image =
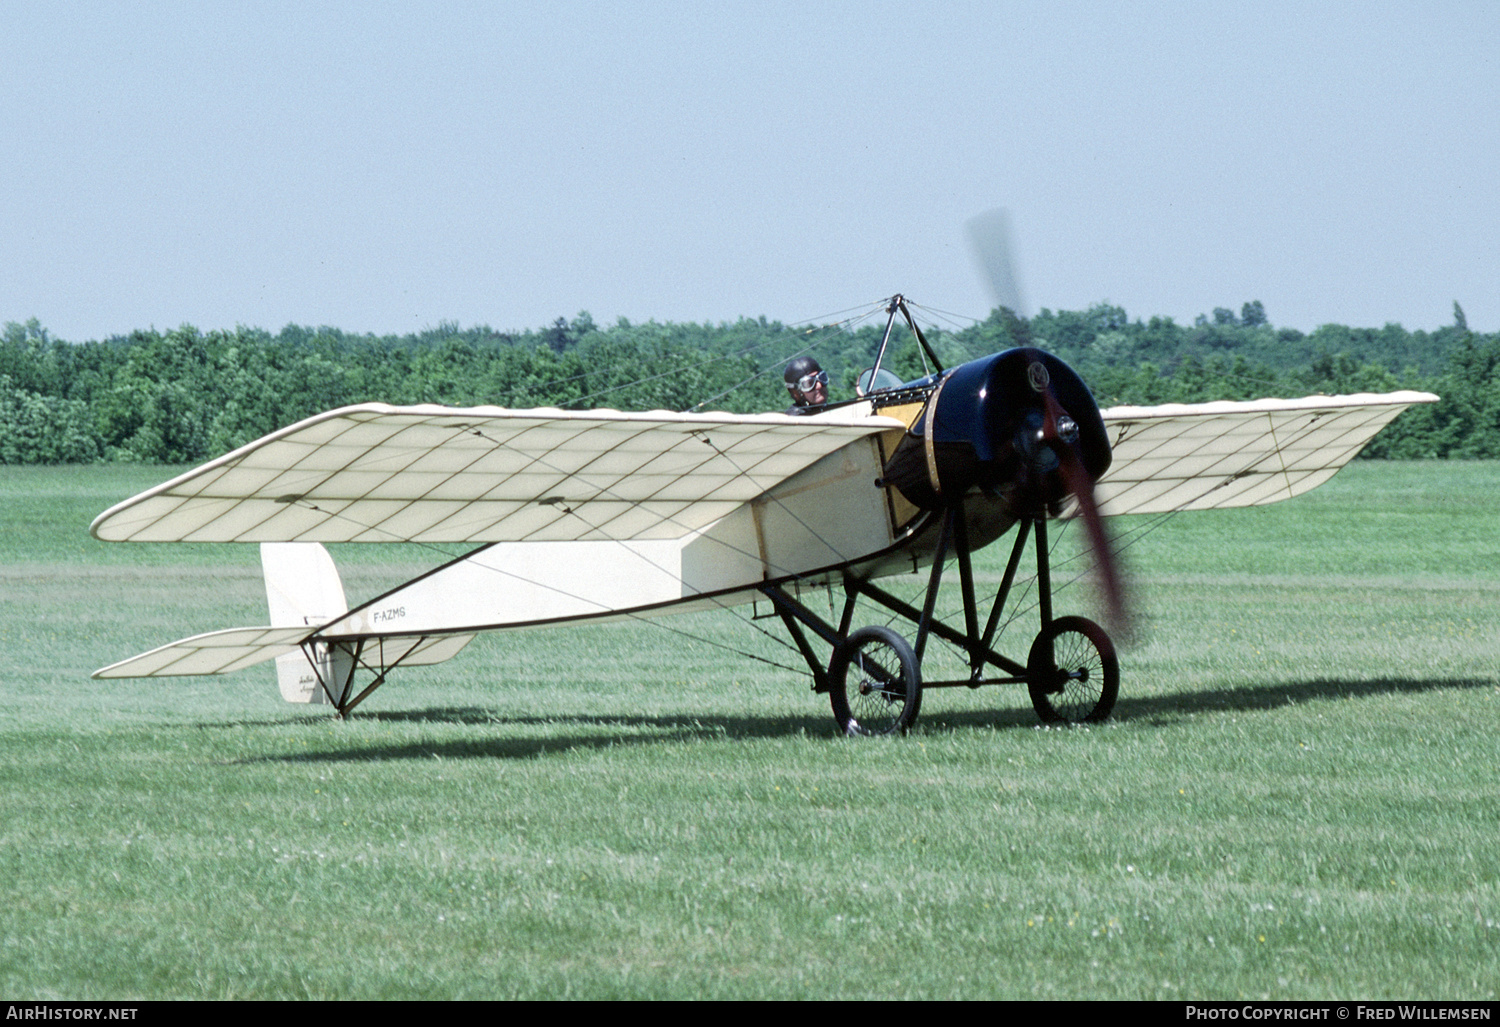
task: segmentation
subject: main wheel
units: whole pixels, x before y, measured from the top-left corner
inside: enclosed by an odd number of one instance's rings
[[[1082,723],[1104,721],[1109,715],[1117,699],[1119,671],[1114,646],[1103,628],[1086,618],[1067,616],[1053,621],[1034,641],[1028,660],[1028,681],[1030,696],[1037,713],[1044,722]]]
[[[871,626],[853,631],[834,651],[829,671],[831,709],[842,733],[849,736],[903,733],[915,722],[920,704],[920,671],[915,655],[909,643],[897,633],[885,627]]]

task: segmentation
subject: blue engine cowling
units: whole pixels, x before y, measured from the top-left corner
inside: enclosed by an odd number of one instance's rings
[[[1011,497],[1016,507],[1040,507],[1060,501],[1067,493],[1054,445],[1071,445],[1091,483],[1098,480],[1111,463],[1111,449],[1097,403],[1080,377],[1060,358],[1028,346],[1008,350],[958,366],[938,381],[922,412],[884,467],[883,479],[921,509],[935,509],[958,502],[972,489]],[[1051,431],[1062,440],[1046,441],[1048,392],[1056,403]]]

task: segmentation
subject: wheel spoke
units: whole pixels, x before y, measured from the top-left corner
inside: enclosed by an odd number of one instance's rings
[[[920,697],[919,676],[915,657],[908,643],[893,631],[882,627],[867,627],[854,632],[836,649],[830,669],[830,698],[835,718],[845,734],[886,734],[904,732],[915,719]]]
[[[1118,686],[1118,665],[1113,646],[1106,633],[1096,624],[1081,617],[1065,617],[1054,622],[1036,638],[1028,664],[1031,697],[1038,714],[1044,721],[1076,723],[1101,721],[1107,717],[1115,702]]]

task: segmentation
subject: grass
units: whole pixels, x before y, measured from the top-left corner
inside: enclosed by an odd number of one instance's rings
[[[184,634],[265,620],[254,547],[105,546],[86,535],[96,512],[170,475],[157,468],[0,469],[0,992],[14,999],[307,998],[1494,998],[1500,985],[1500,684],[1500,547],[1493,538],[1500,464],[1361,463],[1294,503],[1128,525],[1144,538],[1127,550],[1141,619],[1138,637],[1122,651],[1121,699],[1111,722],[1085,729],[1041,729],[1019,689],[946,690],[926,696],[917,731],[902,740],[835,739],[830,711],[798,675],[644,623],[486,637],[449,664],[396,676],[346,723],[278,701],[268,667],[222,678],[103,683],[90,670]],[[336,548],[351,598],[371,594],[432,557],[409,550]],[[671,626],[795,667],[797,658],[723,613],[676,619]],[[1058,612],[1089,611],[1086,585],[1062,591]],[[1000,646],[1024,652],[1034,627],[1021,619]],[[996,582],[1007,546],[986,552],[981,577]]]

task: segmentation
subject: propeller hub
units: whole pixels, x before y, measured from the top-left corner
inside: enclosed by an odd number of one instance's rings
[[[1076,444],[1079,437],[1079,425],[1070,417],[1065,414],[1057,418],[1057,433],[1060,440],[1069,445]]]

